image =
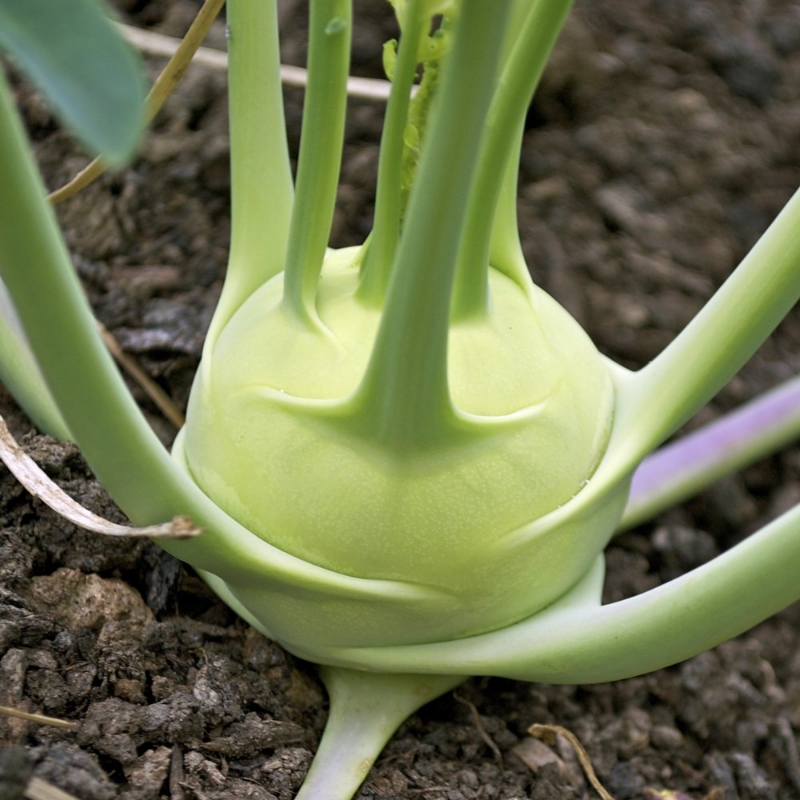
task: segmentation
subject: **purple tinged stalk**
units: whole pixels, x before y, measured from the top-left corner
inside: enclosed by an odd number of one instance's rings
[[[628,504],[619,530],[625,530],[642,522],[663,510],[696,494],[714,481],[766,456],[800,434],[800,378],[794,378],[733,412],[662,448],[644,460],[634,475]]]

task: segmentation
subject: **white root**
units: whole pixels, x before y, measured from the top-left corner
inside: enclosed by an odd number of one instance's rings
[[[105,535],[127,537],[173,538],[180,539],[191,538],[201,533],[201,529],[197,527],[186,516],[176,516],[170,521],[159,525],[143,527],[133,527],[112,522],[93,513],[75,501],[47,476],[44,472],[24,451],[11,434],[4,420],[0,416],[0,458],[23,487],[32,495],[43,502],[59,515],[84,530]]]

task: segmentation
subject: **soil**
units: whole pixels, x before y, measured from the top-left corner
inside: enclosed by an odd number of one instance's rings
[[[529,113],[521,175],[520,226],[533,276],[577,317],[604,352],[632,368],[646,364],[690,320],[800,184],[800,10],[792,0],[580,0]],[[0,475],[0,704],[77,723],[68,730],[0,716],[0,797],[19,798],[32,775],[81,800],[157,800],[290,800],[301,783],[326,719],[326,698],[314,670],[253,631],[218,601],[191,571],[149,542],[110,540],[76,530],[28,496],[6,472]],[[800,608],[794,606],[735,641],[668,670],[612,684],[556,687],[477,678],[425,708],[403,726],[370,773],[358,797],[433,800],[595,798],[565,740],[537,745],[525,732],[533,722],[564,725],[581,739],[601,780],[616,800],[764,800],[800,798]],[[155,123],[132,167],[97,183],[58,209],[74,259],[100,321],[182,407],[224,273],[229,231],[225,76],[194,66]],[[646,590],[714,557],[800,498],[800,451],[791,449],[716,485],[699,499],[615,540],[608,550],[608,601]],[[360,244],[370,224],[382,107],[353,100],[332,245]],[[39,434],[4,395],[1,412],[36,461],[76,499],[109,518],[122,519],[72,446]],[[799,372],[800,318],[795,312],[698,421],[707,420]],[[86,162],[30,89],[15,83],[47,183],[56,188]],[[381,44],[395,29],[383,4],[362,2],[354,49],[353,72],[379,77]],[[183,33],[197,5],[189,0],[122,0],[121,12],[138,25],[175,36]],[[304,15],[287,4],[285,61],[303,63]],[[296,151],[302,92],[286,89],[291,148]],[[168,443],[175,431],[133,386],[159,435]],[[221,23],[209,43],[225,47]]]

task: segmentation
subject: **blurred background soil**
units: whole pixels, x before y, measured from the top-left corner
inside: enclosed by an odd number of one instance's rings
[[[533,277],[577,317],[605,353],[629,367],[645,365],[682,329],[736,265],[800,183],[800,5],[784,0],[579,0],[528,116],[520,183],[520,227]],[[71,731],[0,716],[0,797],[20,798],[31,774],[82,800],[272,800],[289,800],[301,783],[325,721],[326,698],[313,669],[256,634],[217,601],[193,573],[149,542],[111,541],[78,531],[30,498],[5,471],[0,476],[0,704],[75,722]],[[547,686],[477,678],[420,711],[394,736],[358,797],[433,800],[588,800],[595,797],[564,739],[548,748],[525,735],[531,723],[555,723],[571,729],[584,744],[602,781],[617,800],[789,800],[800,797],[800,656],[797,606],[714,651],[653,675],[597,686]],[[229,224],[225,75],[196,65],[158,118],[130,169],[106,177],[58,209],[74,259],[101,322],[176,401],[184,406],[225,269]],[[608,551],[608,601],[654,587],[718,554],[800,499],[800,451],[791,449],[716,485],[701,497],[614,541]],[[361,243],[370,228],[382,109],[374,102],[352,101],[333,246]],[[39,464],[79,501],[110,518],[122,519],[72,447],[40,435],[4,394],[1,413]],[[796,311],[698,420],[708,420],[799,372],[800,321]],[[15,84],[48,186],[57,188],[86,163],[84,157],[28,87]],[[381,44],[396,33],[389,8],[376,0],[358,3],[352,72],[380,78]],[[183,34],[198,6],[190,0],[119,0],[120,13],[134,24],[173,36]],[[287,3],[283,10],[285,62],[304,63],[304,4]],[[297,149],[303,92],[285,90],[291,151]],[[133,386],[160,437],[169,443],[175,431]],[[222,22],[207,43],[224,49]],[[153,76],[163,61],[150,59]]]

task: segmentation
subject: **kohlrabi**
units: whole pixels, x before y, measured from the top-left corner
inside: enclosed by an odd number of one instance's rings
[[[34,355],[29,385],[44,395],[38,416],[75,439],[105,487],[137,524],[154,524],[183,514],[205,530],[202,537],[163,545],[198,569],[219,596],[253,625],[297,654],[320,664],[333,703],[327,732],[301,798],[351,798],[386,739],[411,711],[472,674],[557,682],[588,682],[621,678],[676,662],[734,635],[800,597],[800,511],[791,511],[733,550],[689,575],[631,600],[601,607],[604,547],[620,524],[637,464],[719,391],[800,297],[800,195],[795,197],[716,296],[665,352],[636,374],[605,359],[565,310],[531,282],[516,235],[515,206],[517,160],[525,111],[571,3],[560,0],[397,0],[400,42],[387,45],[385,60],[392,84],[381,148],[373,232],[361,247],[337,251],[327,249],[342,151],[352,19],[348,0],[310,2],[309,75],[296,180],[290,168],[282,113],[275,0],[228,0],[233,231],[228,273],[190,398],[187,420],[171,455],[164,451],[128,396],[100,341],[44,196],[6,87],[0,108],[0,268],[24,331],[6,349]],[[638,495],[634,517],[660,501]],[[412,100],[412,86],[422,68],[421,86]]]

